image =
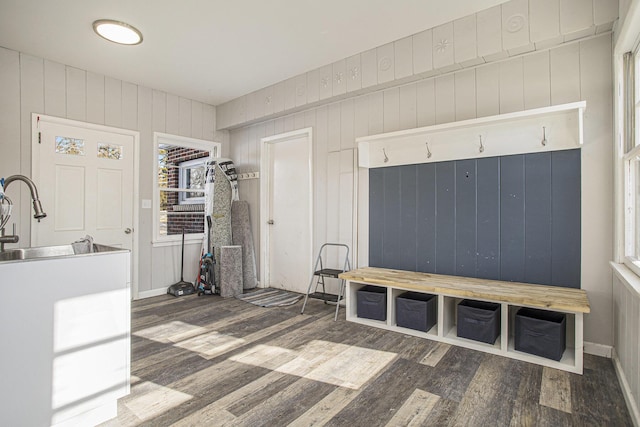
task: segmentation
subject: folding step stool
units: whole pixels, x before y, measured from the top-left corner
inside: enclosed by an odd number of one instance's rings
[[[323,297],[325,304],[327,303],[324,278],[334,278],[339,279],[338,275],[351,269],[351,265],[349,259],[349,248],[346,244],[332,243],[326,243],[321,246],[317,256],[314,268],[314,273],[312,274],[301,312],[303,314],[310,293],[313,286],[314,279],[316,279],[316,285],[314,290],[314,294],[317,291],[318,285],[322,285]],[[328,247],[336,247],[339,252],[341,247],[345,248],[346,252],[342,269],[338,269],[324,268],[324,265],[322,257],[323,249]],[[340,278],[340,284],[339,293],[337,297],[334,321],[338,319],[337,318],[341,300],[344,296],[345,280]],[[327,253],[325,251],[325,258],[327,257]]]

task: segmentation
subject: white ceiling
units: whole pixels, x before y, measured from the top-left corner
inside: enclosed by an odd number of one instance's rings
[[[0,46],[45,58],[57,62],[215,105],[335,61],[501,3],[505,0],[151,0],[0,0]],[[120,46],[104,40],[93,33],[92,21],[104,18],[122,20],[140,29],[145,37],[143,43],[136,46]]]

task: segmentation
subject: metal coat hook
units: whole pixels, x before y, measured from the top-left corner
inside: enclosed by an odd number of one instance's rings
[[[428,142],[426,142],[427,156],[427,158],[431,158],[432,156],[432,154],[429,148]]]
[[[482,140],[482,136],[480,134],[479,136],[480,144],[479,151],[481,154],[484,150],[484,148]]]
[[[546,135],[546,127],[543,126],[543,138],[541,142],[542,145],[545,146],[546,146],[547,142]]]
[[[386,163],[390,160],[389,159],[386,153],[385,148],[382,149],[384,156],[384,163]]]

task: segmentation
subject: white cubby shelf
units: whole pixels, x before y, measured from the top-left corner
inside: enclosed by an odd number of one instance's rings
[[[340,275],[346,282],[346,320],[365,325],[397,332],[506,357],[574,373],[583,374],[583,314],[590,312],[590,305],[585,291],[579,289],[453,276],[369,267],[363,267]],[[515,314],[521,306],[565,313],[566,317],[566,348],[561,359],[557,361],[515,350],[514,345]],[[500,334],[494,343],[490,344],[458,337],[456,321],[458,303],[464,299],[491,302],[500,304]],[[396,323],[396,297],[407,291],[431,294],[437,296],[437,323],[427,332],[400,327]],[[357,291],[367,285],[387,288],[386,296],[387,312],[385,321],[373,320],[357,316]]]

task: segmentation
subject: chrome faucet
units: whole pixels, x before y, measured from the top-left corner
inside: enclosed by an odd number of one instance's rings
[[[17,181],[22,181],[27,185],[30,191],[33,203],[34,217],[39,222],[41,219],[46,217],[46,213],[43,210],[39,198],[38,191],[32,180],[22,175],[12,175],[4,180],[4,189],[5,191],[12,182]],[[16,243],[19,241],[19,237],[15,232],[15,223],[14,226],[12,235],[5,235],[5,228],[11,214],[9,209],[4,215],[0,206],[0,252],[4,250],[4,243]],[[11,205],[11,201],[8,197],[3,196],[4,201]]]
[[[38,191],[33,181],[25,176],[21,175],[13,175],[5,179],[4,188],[5,191],[12,182],[17,181],[21,181],[25,183],[29,188],[31,196],[33,202],[34,214],[34,218],[39,220],[47,216],[43,211],[39,198]]]

